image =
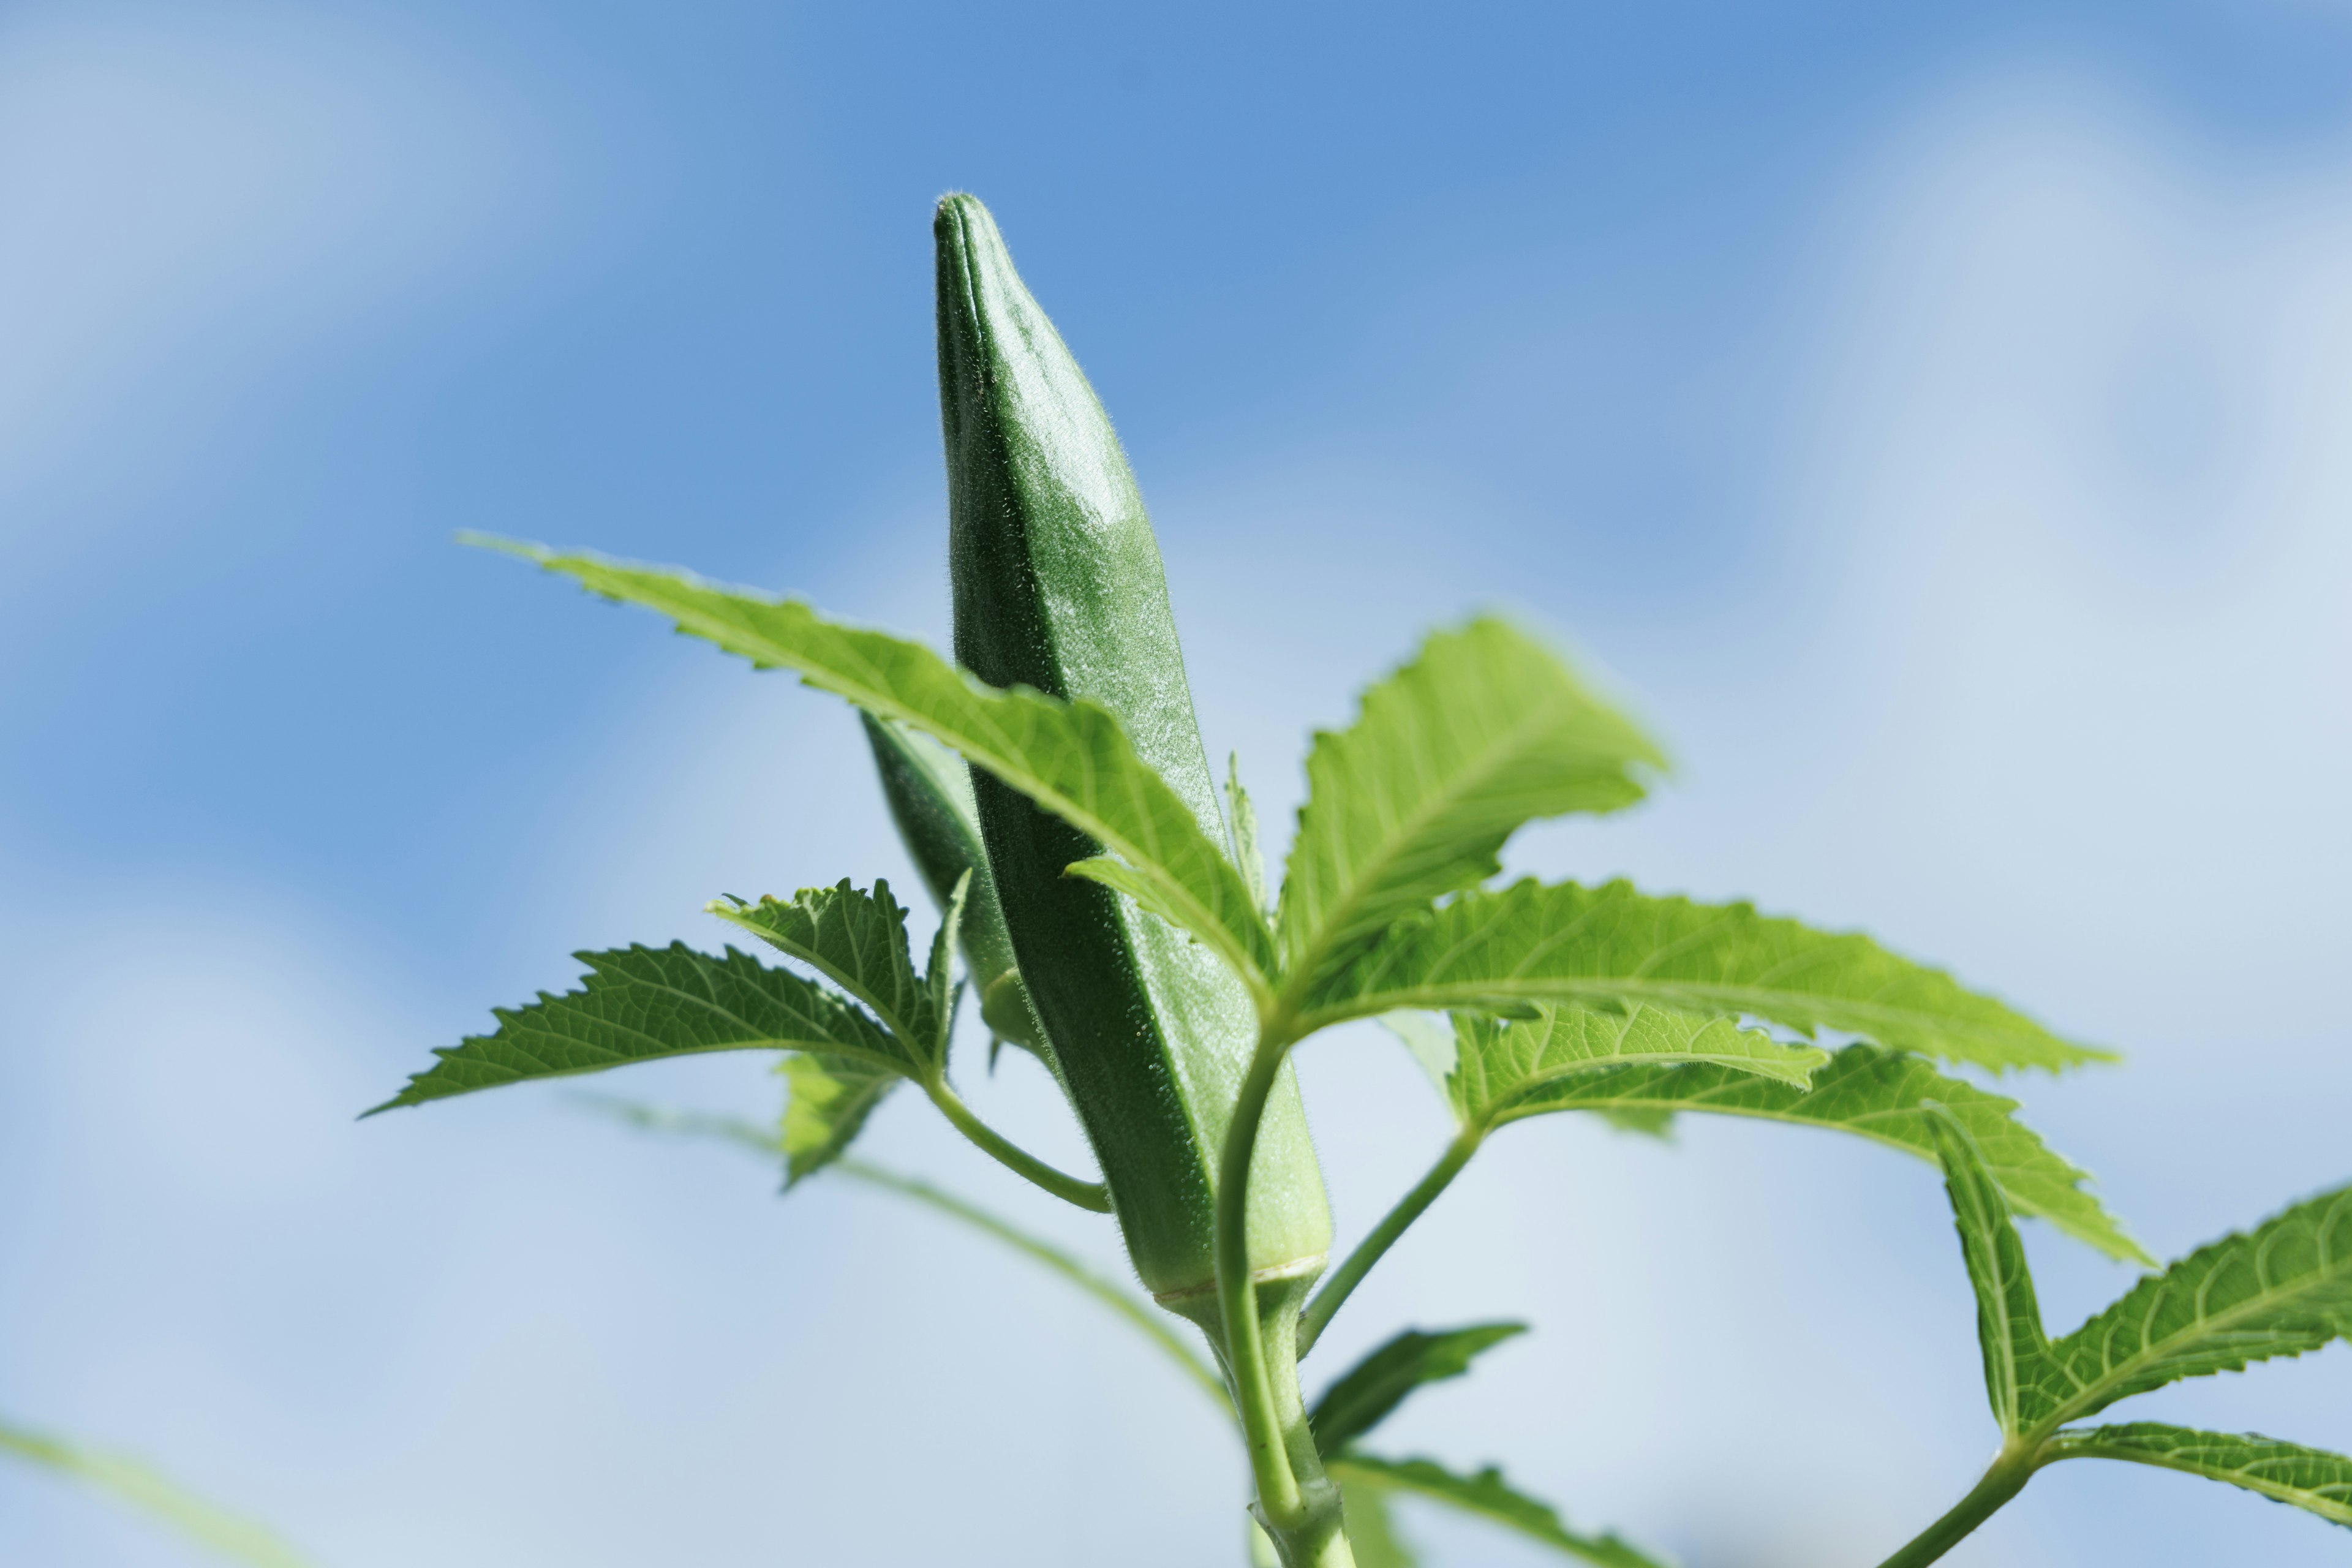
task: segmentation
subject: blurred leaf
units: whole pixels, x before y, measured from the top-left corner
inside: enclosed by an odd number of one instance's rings
[[[1334,1478],[1341,1493],[1348,1538],[1356,1568],[1419,1568],[1419,1557],[1399,1534],[1384,1487],[1362,1479],[1343,1475]]]
[[[1666,1568],[1663,1560],[1640,1552],[1612,1532],[1593,1538],[1568,1529],[1552,1507],[1515,1489],[1493,1466],[1465,1477],[1425,1458],[1385,1459],[1350,1451],[1329,1461],[1328,1468],[1339,1484],[1411,1492],[1474,1514],[1579,1559],[1608,1568]]]
[[[1377,1426],[1421,1385],[1465,1374],[1474,1357],[1501,1342],[1527,1331],[1527,1324],[1506,1321],[1474,1325],[1433,1333],[1407,1329],[1371,1352],[1330,1385],[1309,1415],[1318,1447],[1326,1454],[1337,1454]]]
[[[0,1424],[0,1452],[87,1484],[114,1500],[138,1509],[190,1542],[225,1558],[257,1568],[308,1568],[308,1561],[268,1528],[227,1512],[194,1496],[140,1461],[5,1424]]]

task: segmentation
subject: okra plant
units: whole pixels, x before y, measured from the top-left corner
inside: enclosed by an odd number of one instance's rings
[[[2140,1424],[2082,1426],[2113,1403],[2179,1379],[2315,1349],[2352,1330],[2352,1186],[2324,1194],[2159,1271],[2067,1336],[2045,1336],[2011,1216],[2022,1213],[2114,1258],[2156,1266],[2001,1096],[1947,1068],[2054,1072],[2106,1057],[1866,938],[1624,885],[1496,881],[1504,842],[1526,822],[1633,805],[1664,770],[1658,746],[1534,637],[1486,616],[1433,635],[1306,756],[1307,787],[1278,886],[1268,881],[1237,767],[1218,792],[1200,736],[1159,551],[1132,474],[1100,405],[976,199],[951,195],[936,212],[937,319],[955,656],[826,618],[806,605],[597,556],[484,540],[861,709],[885,799],[940,915],[919,963],[894,891],[849,880],[708,910],[787,962],[678,945],[585,953],[582,989],[498,1013],[496,1031],[447,1048],[381,1110],[520,1081],[709,1050],[780,1051],[788,1100],[772,1137],[791,1184],[829,1169],[879,1182],[983,1224],[1121,1308],[1228,1404],[1253,1484],[1251,1551],[1293,1568],[1406,1563],[1382,1500],[1403,1489],[1475,1510],[1582,1560],[1631,1568],[1658,1561],[1613,1535],[1583,1535],[1499,1476],[1369,1454],[1360,1441],[1416,1385],[1454,1374],[1517,1324],[1399,1333],[1307,1405],[1300,1365],[1355,1289],[1496,1131],[1527,1118],[1582,1110],[1649,1129],[1684,1112],[1733,1115],[1843,1131],[1942,1166],[1958,1219],[2000,1447],[1983,1480],[1885,1564],[1930,1563],[2056,1460],[2100,1457],[2206,1475],[2352,1525],[2352,1460],[2271,1439]],[[1434,1077],[1457,1127],[1423,1177],[1334,1268],[1331,1220],[1290,1056],[1334,1025],[1383,1019]],[[1192,1355],[1156,1310],[960,1200],[844,1157],[877,1104],[904,1082],[986,1153],[1060,1200],[1111,1216],[1143,1291],[1200,1333],[1212,1362]],[[1034,1052],[1068,1101],[1100,1174],[1057,1170],[986,1125],[956,1093],[952,1041],[967,988],[991,1041]]]

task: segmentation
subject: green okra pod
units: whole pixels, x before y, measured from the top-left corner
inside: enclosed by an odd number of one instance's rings
[[[1022,685],[1103,705],[1219,842],[1223,824],[1195,719],[1155,537],[1126,458],[1097,397],[1053,326],[1020,280],[995,225],[979,200],[957,194],[941,201],[936,219],[940,376],[949,485],[955,649],[960,662],[993,686]],[[982,836],[1009,933],[1037,1015],[1108,1183],[1132,1260],[1145,1284],[1165,1303],[1208,1321],[1213,1317],[1215,1173],[1234,1105],[1257,1042],[1255,1011],[1244,986],[1206,950],[1098,884],[1063,876],[1066,868],[1097,852],[1092,841],[991,778],[973,778]],[[1248,1234],[1252,1270],[1270,1279],[1318,1273],[1330,1240],[1328,1209],[1294,1080],[1286,1066],[1265,1114],[1250,1176]]]

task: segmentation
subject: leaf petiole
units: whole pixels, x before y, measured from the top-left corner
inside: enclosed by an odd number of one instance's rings
[[[1474,1126],[1462,1131],[1423,1178],[1400,1200],[1319,1289],[1302,1313],[1298,1328],[1298,1354],[1304,1358],[1347,1298],[1401,1237],[1437,1198],[1467,1163],[1483,1141],[1484,1130]]]
[[[919,1080],[927,1096],[958,1131],[984,1152],[1041,1189],[1076,1206],[1096,1213],[1111,1213],[1112,1204],[1107,1185],[1068,1174],[1021,1149],[982,1121],[950,1088],[941,1074]]]

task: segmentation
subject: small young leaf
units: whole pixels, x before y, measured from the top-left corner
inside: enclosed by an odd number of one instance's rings
[[[1241,783],[1237,753],[1229,753],[1229,774],[1226,788],[1234,861],[1255,904],[1264,910],[1268,903],[1265,865],[1259,841],[1257,819],[1252,801]]]
[[[143,1512],[176,1531],[186,1541],[251,1568],[306,1568],[306,1560],[266,1527],[227,1512],[191,1494],[140,1461],[0,1422],[0,1453],[84,1483]]]
[[[1858,1044],[1836,1052],[1805,1089],[1714,1065],[1618,1067],[1556,1080],[1491,1110],[1489,1126],[1570,1109],[1711,1112],[1822,1127],[1853,1132],[1932,1161],[1937,1152],[1922,1108],[1937,1102],[1969,1132],[2013,1211],[2036,1216],[2114,1257],[2131,1262],[2153,1263],[2081,1185],[2084,1173],[2049,1150],[2032,1131],[2012,1119],[2018,1103],[1937,1072],[1918,1058]],[[1456,1095],[1457,1115],[1466,1103]]]
[[[1943,1167],[1967,1271],[1977,1300],[1979,1334],[1990,1403],[2003,1434],[2019,1433],[2019,1387],[2038,1375],[2050,1351],[2021,1241],[2011,1219],[2008,1204],[1969,1133],[1943,1106],[1932,1104],[1925,1108],[1925,1120]]]
[[[2123,1398],[2188,1377],[2240,1370],[2255,1361],[2306,1353],[2352,1332],[2352,1185],[2316,1196],[2244,1233],[2210,1244],[2149,1278],[2054,1344],[2039,1377],[2021,1388],[2021,1420],[2042,1433],[2095,1413]]]
[[[2352,1458],[2252,1434],[2222,1434],[2150,1423],[2135,1423],[2060,1432],[2051,1442],[2048,1451],[2053,1458],[2094,1458],[2140,1463],[2221,1481],[2308,1511],[2339,1525],[2352,1526]]]
[[[995,689],[980,685],[920,644],[824,620],[805,604],[722,588],[688,574],[475,536],[467,540],[522,556],[607,598],[639,604],[668,617],[680,632],[703,638],[760,668],[792,668],[809,685],[842,697],[867,711],[923,731],[1103,845],[1125,865],[1122,872],[1105,876],[1106,862],[1089,861],[1082,874],[1114,883],[1150,910],[1213,946],[1238,973],[1262,985],[1274,958],[1271,931],[1239,873],[1185,801],[1139,758],[1109,711],[1086,700],[1068,704],[1027,688]]]
[[[814,968],[867,1006],[915,1061],[936,1066],[935,1047],[940,1022],[930,989],[914,966],[906,925],[908,911],[893,899],[887,881],[877,881],[871,894],[845,879],[832,888],[799,889],[789,901],[763,896],[756,905],[726,899],[706,906],[709,911]]]
[[[915,1074],[923,1065],[859,1009],[801,975],[766,967],[731,948],[717,959],[677,944],[659,950],[643,947],[574,955],[590,967],[580,990],[559,996],[543,993],[535,1004],[518,1009],[493,1009],[499,1030],[435,1052],[441,1061],[413,1078],[398,1096],[365,1114],[523,1080],[594,1071],[635,1062],[718,1050],[782,1049],[843,1054],[890,1070]]]
[[[1433,1333],[1406,1330],[1375,1349],[1331,1384],[1311,1411],[1309,1420],[1318,1448],[1327,1455],[1337,1454],[1383,1421],[1405,1398],[1423,1384],[1461,1376],[1468,1372],[1473,1358],[1496,1344],[1527,1331],[1523,1322],[1494,1322]]]
[[[1276,934],[1286,971],[1315,975],[1406,915],[1423,910],[1437,897],[1477,885],[1498,871],[1499,847],[1525,822],[1570,812],[1616,810],[1643,798],[1632,769],[1663,767],[1663,757],[1634,725],[1590,694],[1549,651],[1498,619],[1482,618],[1428,638],[1413,660],[1365,692],[1357,721],[1344,731],[1318,733],[1307,762],[1309,786],[1282,887]]]
[[[786,1057],[778,1068],[787,1084],[788,1095],[780,1127],[779,1142],[787,1162],[786,1187],[795,1184],[840,1158],[885,1095],[903,1076],[855,1058],[805,1053]]]
[[[943,910],[941,921],[936,931],[924,978],[926,1001],[932,1029],[932,1060],[945,1066],[954,1017],[961,1000],[961,985],[953,980],[952,972],[960,931],[965,915],[972,878],[969,871],[956,884]]]
[[[1792,921],[1761,916],[1745,903],[1716,906],[1641,894],[1622,881],[1595,888],[1528,881],[1497,891],[1465,893],[1423,921],[1401,922],[1353,963],[1325,976],[1306,1001],[1302,1028],[1401,1009],[1509,1011],[1542,1002],[1631,1007],[1644,1004],[1705,1014],[1762,1018],[1809,1034],[1818,1026],[1850,1032],[1897,1050],[2000,1068],[2036,1066],[2054,1069],[2105,1056],[2063,1040],[1995,1000],[1969,992],[1943,973],[1897,958],[1862,935],[1821,933]]]
[[[1642,1552],[1612,1532],[1592,1537],[1570,1530],[1551,1507],[1510,1487],[1497,1468],[1491,1466],[1466,1477],[1426,1458],[1386,1459],[1351,1451],[1329,1460],[1327,1468],[1344,1488],[1351,1483],[1413,1493],[1486,1519],[1570,1556],[1607,1568],[1666,1568],[1662,1559]]]

